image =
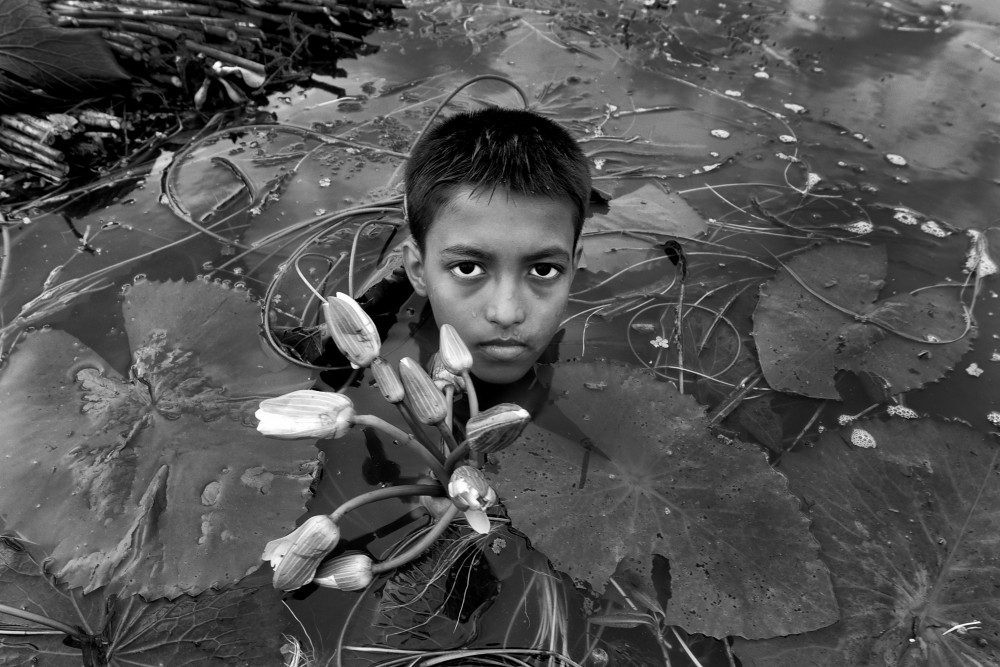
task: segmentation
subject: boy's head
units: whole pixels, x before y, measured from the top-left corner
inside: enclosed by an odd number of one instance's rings
[[[451,323],[473,351],[473,373],[484,381],[507,384],[521,378],[531,368],[558,329],[568,301],[569,289],[581,252],[577,244],[591,189],[588,162],[572,137],[555,123],[528,111],[494,108],[453,116],[431,129],[415,146],[405,170],[407,212],[413,239],[404,247],[404,262],[416,292],[428,298],[438,323]]]

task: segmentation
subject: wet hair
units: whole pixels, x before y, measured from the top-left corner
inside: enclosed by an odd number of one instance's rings
[[[441,209],[448,205],[455,191],[463,187],[471,187],[473,193],[491,193],[499,188],[518,195],[564,198],[572,204],[574,211],[574,240],[578,239],[586,213],[591,190],[590,172],[585,156],[571,135],[556,123],[531,111],[503,108],[487,108],[452,116],[428,130],[412,150],[404,172],[407,211],[411,232],[419,247],[423,250],[427,232]]]

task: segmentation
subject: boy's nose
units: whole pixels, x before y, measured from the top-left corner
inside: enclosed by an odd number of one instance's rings
[[[485,314],[488,321],[500,327],[507,328],[520,324],[525,320],[526,314],[522,295],[520,295],[516,285],[508,284],[504,281],[499,284],[486,308]]]

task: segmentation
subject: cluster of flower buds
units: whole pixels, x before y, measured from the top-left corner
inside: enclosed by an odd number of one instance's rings
[[[355,300],[340,292],[324,304],[325,325],[334,342],[355,368],[369,368],[384,399],[398,407],[416,433],[407,433],[376,416],[356,414],[351,398],[339,393],[303,389],[262,401],[255,415],[261,434],[278,439],[343,437],[354,425],[377,429],[422,455],[436,478],[436,483],[380,488],[347,501],[332,514],[312,516],[290,534],[267,543],[262,557],[274,567],[274,587],[288,592],[309,583],[346,590],[360,590],[368,586],[376,575],[420,555],[430,545],[425,538],[402,554],[378,563],[367,554],[352,552],[330,557],[339,542],[338,518],[363,504],[395,496],[416,496],[438,521],[429,534],[435,540],[460,510],[471,527],[479,533],[489,533],[490,523],[486,511],[499,500],[482,471],[464,461],[469,453],[481,455],[501,450],[516,441],[530,419],[529,412],[514,404],[502,404],[479,413],[470,373],[473,363],[471,353],[454,328],[446,324],[441,327],[440,346],[429,373],[411,358],[402,358],[397,369],[380,355],[381,343],[375,324]],[[467,394],[472,415],[465,426],[466,440],[460,445],[455,441],[451,421],[451,403],[459,393]],[[442,432],[444,444],[428,442],[420,424],[435,426]]]

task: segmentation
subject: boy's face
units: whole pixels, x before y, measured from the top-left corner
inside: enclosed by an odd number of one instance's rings
[[[502,189],[470,196],[471,188],[459,188],[446,206],[441,209],[428,230],[423,253],[411,239],[404,248],[404,263],[416,293],[428,297],[438,324],[451,324],[470,348],[474,362],[472,373],[490,383],[511,383],[526,375],[557,332],[568,302],[569,290],[581,251],[574,242],[574,208],[569,200],[513,195]]]

